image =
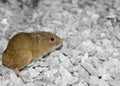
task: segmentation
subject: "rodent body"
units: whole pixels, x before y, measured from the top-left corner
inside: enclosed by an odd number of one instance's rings
[[[19,72],[19,71],[25,67],[33,61],[37,60],[41,57],[54,50],[62,45],[62,39],[55,35],[55,34],[48,32],[33,32],[31,33],[20,33],[16,34],[13,38],[11,38],[6,49],[3,53],[2,57],[2,61],[3,65],[4,65],[10,68],[15,71],[16,75],[17,74],[21,79],[22,77]]]

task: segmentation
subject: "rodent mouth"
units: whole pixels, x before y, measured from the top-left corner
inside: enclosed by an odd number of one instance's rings
[[[56,49],[56,50],[60,50],[61,49],[63,45],[61,45],[57,48]]]
[[[54,50],[60,50],[61,49],[63,45],[61,45],[59,46]],[[47,57],[51,52],[52,51],[49,52],[43,56],[43,58]]]

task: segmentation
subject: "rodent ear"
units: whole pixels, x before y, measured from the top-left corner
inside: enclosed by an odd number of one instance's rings
[[[39,35],[37,35],[36,38],[36,43],[39,44],[40,40],[41,40]]]

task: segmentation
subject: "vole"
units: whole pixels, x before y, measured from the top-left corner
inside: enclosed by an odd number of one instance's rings
[[[18,75],[23,81],[23,77],[20,73],[20,70],[24,68],[33,61],[35,61],[52,51],[62,46],[62,39],[56,35],[50,32],[33,32],[29,33],[21,32],[17,34],[11,38],[9,42],[5,51],[3,52],[2,57],[2,61],[3,65],[4,65],[11,69],[15,71],[16,75]]]

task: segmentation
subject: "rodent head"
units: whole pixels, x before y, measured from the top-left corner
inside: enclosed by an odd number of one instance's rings
[[[48,32],[35,32],[30,35],[34,38],[34,39],[36,43],[38,49],[39,48],[43,50],[43,51],[47,53],[50,52],[55,49],[61,46],[62,44],[62,39],[56,35],[52,33]]]

